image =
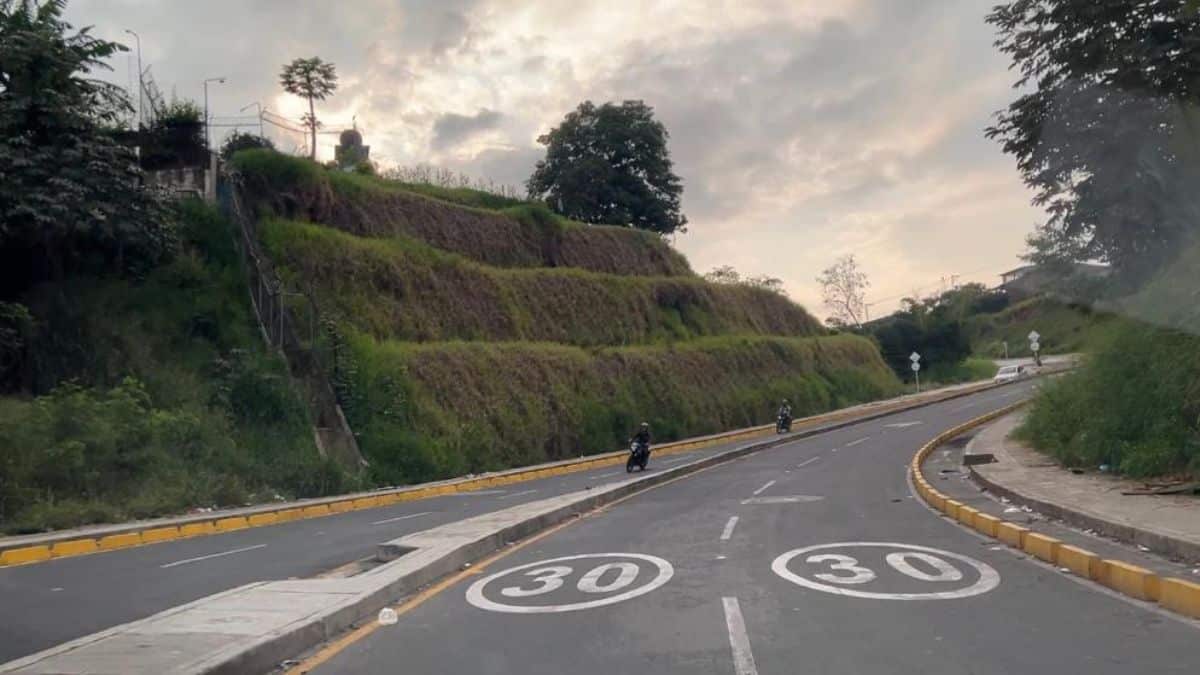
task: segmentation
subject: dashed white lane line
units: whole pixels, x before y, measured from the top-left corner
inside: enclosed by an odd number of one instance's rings
[[[809,464],[818,460],[820,456],[815,456],[798,464],[796,468],[801,468]]]
[[[733,659],[735,675],[758,675],[756,664],[752,653],[744,619],[737,598],[727,597],[722,599]]]
[[[771,480],[753,492],[752,494],[756,496],[760,494],[771,487],[771,486],[775,484],[776,480]]]
[[[160,565],[160,568],[164,569],[215,558],[222,557],[252,550],[264,548],[268,544],[260,544],[208,555],[191,558]]]
[[[418,513],[405,515],[377,521],[370,523],[372,525],[378,525],[385,524],[418,517],[428,515],[433,512],[420,512]]]
[[[846,442],[845,447],[852,447],[859,444],[871,439],[871,436],[867,436],[847,443]]]
[[[538,491],[537,489],[531,489],[515,493],[509,494],[497,497],[498,500],[506,499],[525,495],[534,493]]]
[[[720,536],[720,540],[724,541],[730,539],[734,529],[739,520],[739,516],[731,516],[727,522]]]
[[[614,471],[613,472],[609,472],[596,476],[596,478],[604,478],[614,476],[619,474],[621,472]]]

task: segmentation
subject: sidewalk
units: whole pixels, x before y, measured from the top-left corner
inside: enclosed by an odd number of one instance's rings
[[[1078,475],[1060,466],[1054,459],[1007,437],[1023,418],[1023,413],[1013,413],[983,428],[970,442],[966,451],[974,453],[991,453],[997,461],[969,467],[973,478],[991,493],[1076,527],[1144,547],[1173,559],[1200,562],[1200,497],[1185,495],[1121,495],[1122,490],[1140,487],[1139,482],[1091,472]]]

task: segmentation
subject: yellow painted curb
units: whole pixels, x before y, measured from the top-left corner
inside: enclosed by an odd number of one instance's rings
[[[95,539],[79,539],[55,543],[51,548],[51,556],[56,558],[87,554],[100,550]]]
[[[250,516],[246,519],[249,527],[256,527],[274,524],[279,522],[278,515],[273,512],[268,513],[256,514]]]
[[[974,528],[974,517],[979,511],[975,508],[964,505],[959,507],[955,518],[962,524],[967,527]]]
[[[956,500],[950,499],[945,499],[943,503],[943,512],[950,518],[957,520],[958,511],[963,505]]]
[[[1008,522],[1001,522],[997,527],[997,538],[1012,547],[1019,549],[1023,549],[1025,536],[1031,531],[1027,528]]]
[[[1158,599],[1160,588],[1160,580],[1158,576],[1142,567],[1119,561],[1104,559],[1102,563],[1102,576],[1101,583],[1126,595],[1143,600],[1153,601]]]
[[[1026,532],[1023,543],[1023,550],[1027,553],[1052,564],[1056,563],[1058,549],[1061,545],[1061,541],[1055,538],[1035,532]]]
[[[1163,578],[1160,582],[1160,589],[1159,602],[1162,607],[1193,618],[1200,618],[1200,584],[1173,578]]]
[[[175,540],[180,538],[180,531],[178,527],[170,526],[172,527],[161,527],[143,531],[142,536],[143,543],[148,544]]]
[[[190,537],[206,535],[215,533],[216,529],[212,521],[205,521],[201,522],[184,524],[180,526],[180,535],[185,538]]]
[[[360,498],[353,501],[353,506],[355,510],[358,510],[374,508],[380,506],[380,499],[377,497],[370,497],[366,498]]]
[[[298,508],[292,508],[276,512],[275,514],[279,523],[288,522],[304,518],[302,509]]]
[[[1076,575],[1093,580],[1100,580],[1102,571],[1102,560],[1098,555],[1081,548],[1066,544],[1062,544],[1059,548],[1057,554],[1057,564],[1068,569]]]
[[[112,550],[136,546],[142,543],[140,532],[133,532],[131,533],[115,534],[100,538],[97,543],[101,550]]]
[[[0,565],[17,565],[43,561],[51,558],[51,551],[49,546],[41,545],[6,550],[0,553]]]
[[[979,532],[993,538],[997,537],[997,528],[1003,522],[1000,518],[981,512],[977,512],[974,517],[974,528]]]
[[[338,502],[329,503],[329,511],[332,513],[345,513],[353,510],[353,501],[340,501]]]
[[[245,529],[249,526],[246,517],[228,517],[215,521],[215,527],[218,532],[227,532]]]
[[[331,512],[328,505],[317,505],[303,508],[302,511],[303,518],[309,518],[327,515]]]

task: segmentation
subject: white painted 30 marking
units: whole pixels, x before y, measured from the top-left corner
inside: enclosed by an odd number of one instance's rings
[[[630,553],[602,553],[569,556],[540,561],[511,568],[491,575],[471,584],[466,593],[466,600],[478,608],[497,612],[526,614],[567,612],[593,608],[616,603],[650,592],[667,583],[673,575],[673,568],[669,562],[655,556]],[[598,599],[547,605],[510,604],[489,599],[485,592],[489,585],[502,579],[508,583],[499,590],[499,595],[510,599],[524,599],[550,594],[568,587],[585,594],[610,594]],[[578,570],[568,562],[601,559],[600,565],[580,564],[578,569],[583,571],[575,584],[568,586],[568,581]],[[640,585],[634,585],[640,577],[646,581]],[[653,574],[642,574],[648,570]]]
[[[995,588],[1000,582],[999,574],[987,564],[960,554],[918,545],[884,542],[845,542],[804,547],[782,554],[773,561],[772,570],[780,577],[804,587],[837,595],[861,598],[899,600],[956,599],[985,593]],[[849,549],[894,549],[882,556],[886,566],[906,578],[939,585],[960,583],[960,588],[925,592],[883,592],[847,587],[869,584],[880,580],[877,568],[873,568],[845,552]],[[801,573],[789,568],[789,563],[798,558],[808,567]],[[973,571],[974,581],[962,587],[967,569]],[[914,566],[916,561],[929,570]]]

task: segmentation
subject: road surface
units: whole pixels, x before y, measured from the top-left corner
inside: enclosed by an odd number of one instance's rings
[[[728,673],[734,675],[813,673],[1074,673],[1109,674],[1194,672],[1200,652],[1198,625],[1112,594],[972,534],[929,510],[911,494],[904,470],[917,448],[940,431],[1015,400],[1034,385],[1024,383],[806,438],[648,490],[472,569],[420,604],[403,605],[395,625],[374,624],[304,665],[317,673],[596,673]]]

